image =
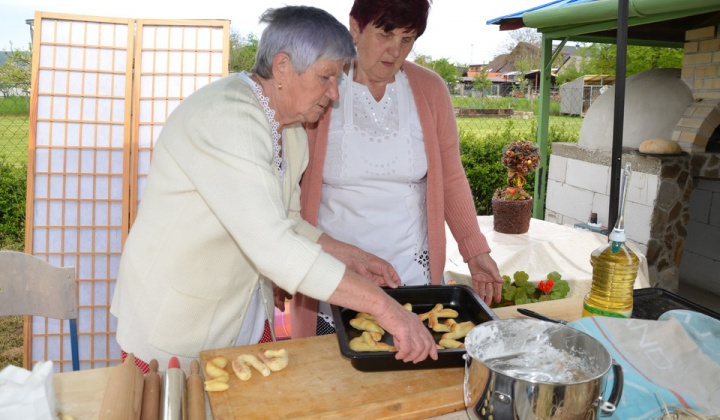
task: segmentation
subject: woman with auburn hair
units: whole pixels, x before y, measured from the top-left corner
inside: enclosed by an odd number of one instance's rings
[[[446,84],[436,73],[406,60],[415,42],[425,32],[430,5],[429,0],[355,0],[350,13],[350,31],[357,49],[357,57],[346,67],[339,83],[340,96],[316,124],[307,126],[311,161],[301,183],[302,214],[305,219],[336,239],[355,245],[390,262],[398,273],[404,285],[442,284],[445,259],[445,224],[447,222],[472,275],[474,289],[488,304],[493,298],[499,302],[502,281],[486,240],[478,226],[473,198],[460,160],[457,125],[451,100]],[[334,325],[328,304],[297,294],[290,303],[293,338],[334,332]]]

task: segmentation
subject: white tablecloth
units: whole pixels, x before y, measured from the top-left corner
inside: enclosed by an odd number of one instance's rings
[[[505,234],[493,231],[493,216],[478,216],[478,222],[491,247],[491,255],[498,265],[500,274],[511,276],[517,271],[525,271],[530,277],[531,281],[545,280],[547,274],[553,271],[560,273],[563,279],[568,281],[570,286],[569,296],[584,296],[589,290],[592,278],[592,268],[590,262],[591,253],[609,240],[602,234],[532,218],[528,233],[522,234]],[[471,284],[469,269],[458,251],[456,242],[446,225],[447,248],[446,252],[445,281],[452,280],[460,284]],[[630,249],[635,252],[640,260],[638,274],[634,288],[650,287],[646,258],[634,244],[627,242]]]

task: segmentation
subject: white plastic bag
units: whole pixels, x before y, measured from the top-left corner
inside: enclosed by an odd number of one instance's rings
[[[50,420],[56,418],[56,401],[53,384],[53,361],[44,361],[36,364],[32,372],[25,369],[10,365],[0,371],[0,419]]]

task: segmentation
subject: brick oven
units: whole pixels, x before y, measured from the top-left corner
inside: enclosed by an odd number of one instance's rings
[[[637,144],[624,142],[622,167],[628,162],[632,163],[633,172],[628,195],[625,216],[627,237],[639,246],[647,258],[652,285],[676,292],[681,280],[720,295],[720,204],[720,25],[716,23],[685,31],[683,67],[679,77],[691,93],[689,102],[684,104],[663,137],[676,141],[685,152],[679,156],[643,156],[636,152]],[[606,224],[610,186],[610,171],[611,151],[583,146],[582,132],[579,144],[553,143],[549,164],[545,219],[564,224],[586,223],[591,212],[597,213],[599,222]],[[626,101],[624,126],[632,125],[632,116],[642,113],[629,107],[631,102]],[[615,95],[612,90],[603,95]],[[611,139],[605,139],[606,144],[612,144]]]

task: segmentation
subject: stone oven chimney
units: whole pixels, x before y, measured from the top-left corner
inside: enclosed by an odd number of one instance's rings
[[[687,31],[682,72],[682,78],[692,90],[695,101],[692,105],[688,107],[683,117],[678,123],[672,138],[679,142],[682,148],[689,152],[702,152],[706,151],[710,138],[720,125],[720,35],[718,26],[712,26]]]

